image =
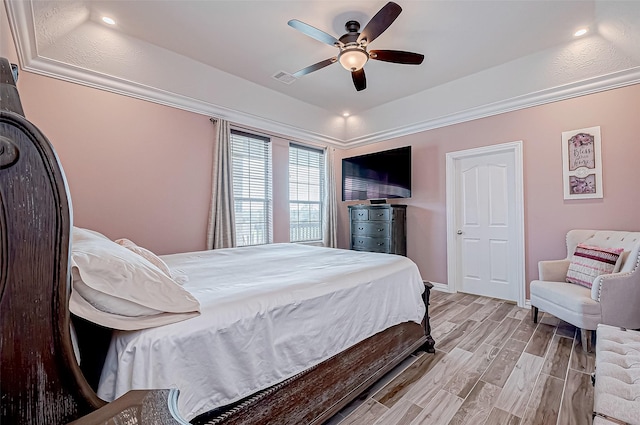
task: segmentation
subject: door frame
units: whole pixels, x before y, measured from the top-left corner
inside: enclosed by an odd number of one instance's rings
[[[515,167],[514,171],[515,179],[515,214],[514,233],[517,240],[514,241],[515,257],[518,262],[515,266],[515,272],[518,297],[517,301],[518,307],[525,307],[525,265],[524,224],[524,189],[523,166],[523,141],[518,141],[446,153],[446,202],[447,224],[447,291],[452,292],[457,292],[460,278],[458,259],[456,254],[458,250],[459,239],[456,234],[456,226],[460,212],[455,208],[459,193],[456,186],[456,164],[460,160],[468,157],[508,152],[513,154]]]

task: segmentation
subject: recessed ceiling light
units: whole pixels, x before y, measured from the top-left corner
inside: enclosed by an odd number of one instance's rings
[[[341,115],[343,115],[343,117],[348,117],[350,116],[349,112],[345,112]]]
[[[586,34],[588,31],[588,29],[584,28],[582,28],[575,32],[574,35],[575,37],[579,37]]]
[[[102,21],[110,25],[115,25],[115,20],[109,17],[105,16],[103,18],[102,16]]]

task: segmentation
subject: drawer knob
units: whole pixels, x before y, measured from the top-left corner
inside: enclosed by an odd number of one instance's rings
[[[379,246],[385,245],[383,244],[385,243],[381,242],[376,244]]]
[[[357,228],[360,230],[364,230],[364,228],[362,227]]]
[[[384,231],[384,228],[379,228],[377,229],[379,232]]]

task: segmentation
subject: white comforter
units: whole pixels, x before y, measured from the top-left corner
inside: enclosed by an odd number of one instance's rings
[[[189,276],[184,286],[201,302],[201,316],[177,323],[141,331],[118,331],[112,340],[100,382],[98,395],[109,402],[132,389],[175,388],[180,389],[179,406],[181,414],[188,420],[202,413],[235,401],[275,384],[327,359],[386,328],[407,321],[421,322],[426,311],[420,297],[424,288],[417,266],[406,257],[291,244],[274,244],[261,246],[170,255],[162,257],[172,269]]]

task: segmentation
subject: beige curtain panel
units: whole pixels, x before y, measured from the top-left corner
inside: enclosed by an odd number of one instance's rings
[[[219,119],[212,119],[215,129],[215,143],[213,167],[211,207],[209,217],[207,237],[207,248],[212,249],[236,247],[235,233],[235,220],[233,194],[231,149],[230,136],[230,126],[228,121]]]
[[[325,210],[323,216],[323,245],[326,247],[337,248],[337,204],[335,179],[333,161],[334,163],[334,149],[328,146],[325,151],[325,201],[324,199]]]

